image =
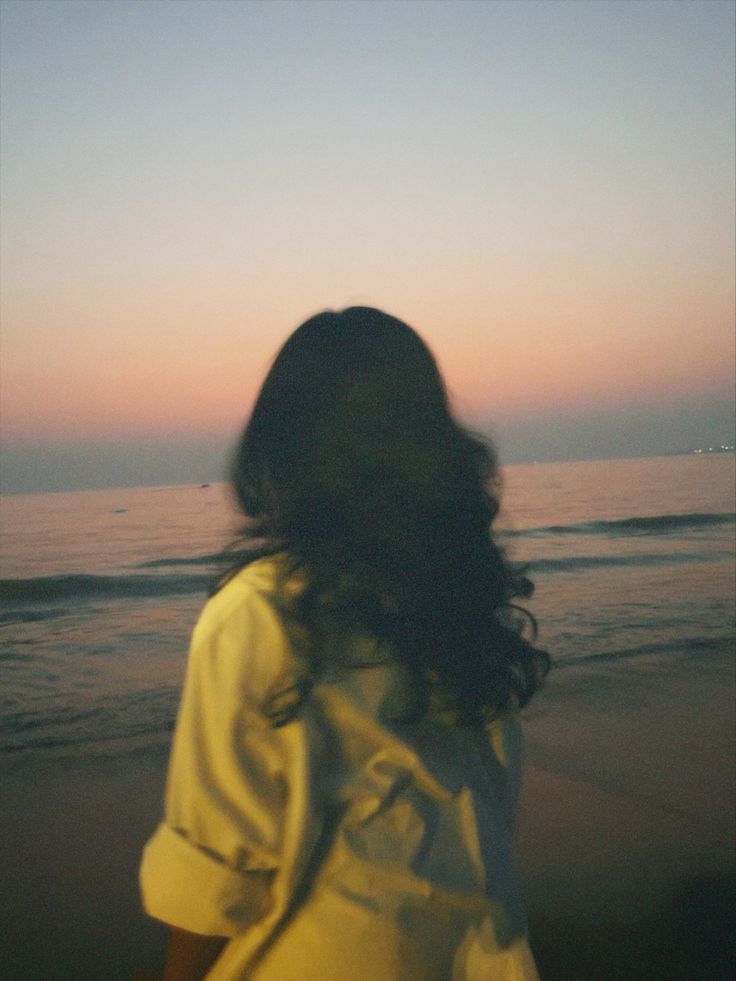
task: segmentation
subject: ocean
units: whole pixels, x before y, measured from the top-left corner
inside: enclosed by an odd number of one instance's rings
[[[240,522],[226,486],[213,484],[10,496],[1,500],[2,556],[0,587],[0,758],[117,755],[167,747],[175,717],[190,635],[213,575],[212,557],[232,541]],[[527,605],[539,623],[539,643],[552,653],[555,673],[583,663],[601,664],[618,673],[637,660],[654,659],[662,666],[684,657],[708,661],[709,653],[734,643],[736,614],[735,525],[736,472],[732,454],[515,465],[503,467],[502,511],[495,526],[510,560],[527,564],[537,590]]]

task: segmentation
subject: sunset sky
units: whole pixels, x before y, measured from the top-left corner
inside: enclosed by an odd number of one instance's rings
[[[272,355],[293,326],[321,308],[361,304],[380,306],[418,328],[438,356],[460,417],[494,436],[505,461],[651,454],[729,440],[734,437],[734,5],[728,0],[677,2],[337,0],[333,2],[3,1],[2,6],[2,485],[7,492],[217,480]]]

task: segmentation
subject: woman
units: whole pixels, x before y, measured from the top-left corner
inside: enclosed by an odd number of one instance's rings
[[[520,767],[518,713],[542,681],[549,659],[521,636],[525,618],[510,600],[530,594],[530,582],[507,567],[489,529],[497,511],[495,461],[488,447],[453,421],[441,377],[430,351],[410,327],[376,309],[356,307],[311,317],[288,338],[268,373],[237,451],[233,484],[252,536],[266,542],[260,558],[243,561],[207,603],[194,633],[170,764],[164,820],[145,849],[141,872],[144,907],[171,927],[165,981],[256,979],[260,981],[475,981],[536,978],[514,876],[511,843]]]

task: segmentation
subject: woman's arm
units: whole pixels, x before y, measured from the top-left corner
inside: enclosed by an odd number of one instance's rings
[[[170,927],[162,981],[201,981],[207,974],[227,942],[225,937],[207,936],[189,932],[179,928]]]

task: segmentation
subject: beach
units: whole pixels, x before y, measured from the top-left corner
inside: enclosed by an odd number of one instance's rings
[[[703,658],[696,650],[668,658],[637,659],[615,673],[599,665],[571,668],[569,677],[552,680],[527,717],[527,764],[517,843],[533,944],[543,979],[706,980],[730,977],[728,954],[734,946],[734,705],[733,650],[725,646]]]
[[[531,940],[544,981],[719,981],[728,932],[723,921],[734,879],[734,459],[685,457],[512,466],[504,470],[504,508],[498,523],[510,560],[528,563],[537,591],[528,603],[540,626],[539,642],[555,659],[546,684],[523,713],[527,760],[518,825],[518,856]],[[232,538],[234,518],[224,486],[119,489],[3,498],[3,576],[0,585],[0,668],[4,672],[0,710],[0,981],[123,981],[161,961],[165,929],[142,915],[136,874],[142,847],[160,820],[168,749],[186,661],[187,642],[213,572],[211,557]]]
[[[418,981],[499,981],[463,975],[524,927],[509,854],[513,797],[521,786],[514,842],[530,943],[542,981],[736,981],[736,439],[734,245],[736,2],[722,0],[0,0],[0,981],[158,981],[168,929],[143,914],[138,878],[143,849],[162,822],[169,754],[194,640],[181,759],[161,850],[151,848],[149,909],[212,932],[251,921],[239,875],[272,891],[253,943],[251,974],[281,973],[293,941],[299,972],[327,963],[334,974]],[[521,711],[525,772],[517,782],[518,740],[497,731],[493,751],[444,725]],[[289,575],[264,584],[230,582],[257,553],[282,552]],[[520,707],[535,678],[513,631],[552,662],[544,686]],[[411,732],[398,682],[406,670],[413,704],[441,712]],[[396,694],[366,673],[383,654],[397,669]],[[519,975],[528,952],[524,943],[494,959]],[[406,727],[395,742],[369,719]],[[311,723],[290,729],[292,707]],[[352,959],[345,969],[334,966],[336,948]]]
[[[626,666],[578,665],[556,671],[526,715],[527,763],[519,820],[518,852],[530,923],[530,936],[543,980],[671,979],[716,981],[727,942],[717,919],[727,914],[719,905],[729,888],[720,877],[733,874],[733,751],[734,717],[732,652],[725,646],[707,653],[682,651],[677,657],[637,658]],[[164,931],[141,913],[135,877],[140,850],[159,819],[165,767],[164,747],[137,753],[88,759],[16,757],[3,763],[4,813],[0,891],[2,909],[0,973],[6,981],[121,981],[160,962]],[[677,897],[694,884],[696,900],[687,902],[690,927],[684,931]],[[710,893],[717,895],[715,912],[708,907]]]

